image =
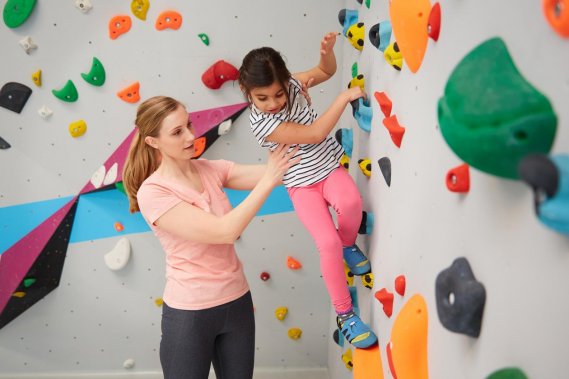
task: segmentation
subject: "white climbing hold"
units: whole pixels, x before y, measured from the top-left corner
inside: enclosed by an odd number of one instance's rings
[[[110,270],[117,271],[123,269],[129,261],[131,253],[131,248],[129,240],[124,237],[119,240],[115,246],[111,251],[104,255],[104,259],[105,263]]]
[[[105,176],[106,172],[106,169],[103,164],[102,166],[97,169],[97,170],[92,176],[90,180],[92,184],[96,189],[100,188],[103,183]]]
[[[93,6],[90,0],[75,0],[75,4],[76,8],[80,10],[81,12],[85,13],[89,12],[90,8],[91,10]]]
[[[116,181],[118,172],[118,164],[115,162],[107,172],[104,178],[103,183],[104,185],[108,185],[112,184]]]
[[[135,363],[134,359],[130,358],[124,361],[123,366],[126,369],[131,369],[133,368]]]
[[[38,111],[38,114],[44,119],[46,119],[50,117],[53,113],[53,111],[49,108],[47,106],[43,105]]]
[[[228,120],[226,120],[221,123],[218,128],[218,135],[223,135],[228,134],[232,127],[232,120],[230,119]]]
[[[30,36],[27,36],[25,37],[19,41],[20,46],[23,48],[26,53],[26,54],[30,54],[32,50],[38,49],[37,48],[38,46],[34,43]]]

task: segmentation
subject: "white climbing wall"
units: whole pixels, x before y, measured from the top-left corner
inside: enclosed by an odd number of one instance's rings
[[[536,219],[533,209],[533,197],[528,187],[519,181],[505,180],[471,168],[471,191],[463,195],[449,192],[445,185],[445,177],[448,170],[462,163],[446,144],[438,127],[437,104],[450,74],[459,61],[478,44],[494,36],[502,37],[521,74],[549,99],[558,117],[558,127],[552,154],[569,153],[569,72],[569,41],[556,35],[544,18],[540,1],[499,1],[485,0],[441,1],[442,21],[439,42],[430,41],[421,67],[415,75],[406,67],[399,73],[386,63],[381,52],[371,45],[366,34],[370,26],[389,19],[388,1],[372,0],[369,9],[353,0],[346,0],[343,7],[359,10],[359,21],[365,22],[366,36],[364,50],[360,53],[345,41],[342,80],[346,85],[351,77],[351,65],[357,61],[360,73],[365,75],[367,92],[372,96],[375,91],[386,92],[393,102],[392,112],[406,129],[401,148],[395,147],[381,121],[383,116],[376,101],[371,97],[374,115],[371,134],[360,131],[354,119],[350,122],[355,134],[354,158],[370,158],[373,166],[371,179],[365,178],[354,163],[351,168],[364,198],[365,209],[373,211],[376,220],[373,234],[365,239],[375,275],[374,291],[366,292],[358,288],[362,318],[370,321],[379,337],[384,376],[372,376],[391,378],[385,349],[390,337],[393,324],[400,310],[413,294],[421,294],[428,304],[428,365],[430,378],[474,379],[485,378],[496,370],[506,367],[520,367],[529,378],[566,378],[569,365],[564,353],[569,334],[566,318],[569,307],[566,290],[569,285],[569,239],[547,228]],[[467,258],[477,279],[484,284],[487,297],[480,335],[478,339],[451,332],[443,327],[438,318],[435,299],[435,278],[461,255]],[[395,294],[392,317],[388,318],[373,294],[384,287],[394,293],[394,278],[401,274],[407,277],[407,294],[403,297]],[[340,357],[345,350],[331,342],[329,364],[330,379],[350,378],[352,374],[344,367]],[[387,187],[376,160],[388,156],[393,166],[391,186]]]
[[[306,69],[318,62],[320,38],[328,31],[340,29],[336,18],[343,1],[265,1],[261,0],[183,1],[151,0],[146,22],[132,16],[129,1],[117,2],[92,0],[93,8],[86,15],[76,9],[72,0],[39,1],[27,22],[15,30],[0,24],[0,45],[2,49],[0,84],[14,81],[25,84],[34,90],[21,115],[0,107],[0,136],[13,146],[7,150],[0,150],[0,211],[19,205],[75,196],[132,130],[137,104],[124,103],[115,94],[135,81],[140,81],[142,99],[157,95],[168,95],[180,99],[192,112],[244,102],[237,83],[226,83],[217,91],[206,88],[201,81],[201,74],[220,58],[238,67],[242,58],[250,49],[266,45],[282,50],[292,72]],[[125,234],[132,246],[132,259],[122,271],[111,271],[105,266],[103,256],[112,249],[123,235],[70,243],[59,287],[0,330],[0,378],[52,376],[57,378],[94,375],[160,377],[158,354],[161,309],[154,303],[161,297],[164,281],[163,253],[154,236],[148,233]],[[272,371],[289,371],[296,377],[325,378],[331,329],[328,324],[330,304],[320,275],[316,249],[293,212],[259,216],[236,244],[251,286],[256,309],[257,337],[256,363],[259,377],[269,377]],[[250,134],[246,112],[238,119],[230,133],[220,138],[204,155],[209,158],[223,158],[245,163],[263,162],[266,156]],[[343,86],[340,74],[311,93],[316,108],[322,110]],[[167,9],[178,10],[184,18],[180,30],[157,31],[153,26],[158,14]],[[88,85],[79,75],[89,71],[93,57],[97,57],[106,69],[106,82],[101,88]],[[132,29],[115,40],[109,39],[107,27],[110,18],[120,14],[131,15]],[[68,79],[74,80],[80,99],[74,103],[64,103],[54,97],[50,90],[61,88]],[[68,133],[68,124],[79,119],[87,121],[87,133],[75,140]],[[10,225],[20,224],[27,215],[17,215],[14,219],[0,219],[2,238],[12,238]],[[27,55],[17,42],[28,34],[39,47]],[[300,271],[286,269],[286,258],[290,254],[304,265]],[[290,311],[282,323],[275,318],[274,309],[286,305]],[[38,69],[42,70],[43,85],[39,88],[33,85],[30,75]],[[287,330],[297,326],[304,331],[300,340],[288,339]],[[37,112],[44,104],[55,112],[48,120],[42,119]],[[204,32],[210,37],[210,46],[205,46],[197,36]],[[339,40],[337,50],[340,67],[344,41]],[[258,276],[264,271],[270,272],[271,279],[264,283]],[[122,364],[128,359],[134,359],[134,367],[126,370]]]

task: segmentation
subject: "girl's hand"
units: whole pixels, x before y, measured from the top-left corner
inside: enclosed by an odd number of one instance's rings
[[[341,93],[346,97],[347,103],[358,99],[361,98],[367,99],[367,94],[362,90],[360,86],[354,86]]]
[[[335,44],[338,33],[334,32],[328,32],[323,38],[321,42],[321,45],[320,52],[322,55],[326,55],[331,52],[333,52],[333,48]]]
[[[282,178],[289,168],[296,164],[300,161],[301,157],[293,158],[299,149],[298,145],[289,152],[290,145],[286,144],[279,144],[274,151],[270,151],[266,170],[264,176],[265,179],[270,181],[272,186],[276,186],[282,183]]]
[[[306,83],[301,83],[301,93],[305,98],[306,99],[309,106],[311,106],[311,98],[308,92],[308,88],[310,88],[311,87],[313,82],[314,82],[314,78],[310,78]]]

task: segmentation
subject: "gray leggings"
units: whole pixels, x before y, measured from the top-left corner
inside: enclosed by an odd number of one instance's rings
[[[174,309],[163,303],[162,324],[162,337],[160,345],[160,359],[165,379],[207,379],[212,362],[217,379],[249,379],[253,378],[255,331],[255,325],[251,293],[247,292],[243,297],[222,305],[207,309],[194,311]]]

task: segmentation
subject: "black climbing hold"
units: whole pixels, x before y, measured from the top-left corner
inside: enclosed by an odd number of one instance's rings
[[[5,150],[10,148],[11,146],[8,142],[1,137],[0,138],[0,149]]]
[[[32,92],[31,88],[19,83],[13,82],[9,82],[4,85],[0,91],[0,106],[1,106],[14,112],[19,113],[21,112],[25,105]]]
[[[463,256],[455,260],[450,267],[440,272],[436,279],[436,299],[438,316],[442,325],[449,330],[458,333],[465,334],[472,337],[478,337],[480,333],[482,319],[486,297],[485,289],[482,283],[478,282],[475,278],[468,262]]]
[[[370,29],[368,34],[369,36],[370,41],[372,45],[379,49],[380,45],[379,22],[378,24],[373,25]]]
[[[388,186],[390,186],[391,180],[391,163],[389,158],[388,157],[384,157],[378,160],[378,164],[386,182]]]
[[[536,211],[537,214],[539,206],[545,198],[543,197],[551,198],[557,193],[559,186],[559,172],[555,164],[544,154],[528,154],[519,162],[518,169],[518,173],[521,179],[529,185],[533,189]]]
[[[346,16],[346,9],[339,10],[338,17],[339,22],[343,27]]]

